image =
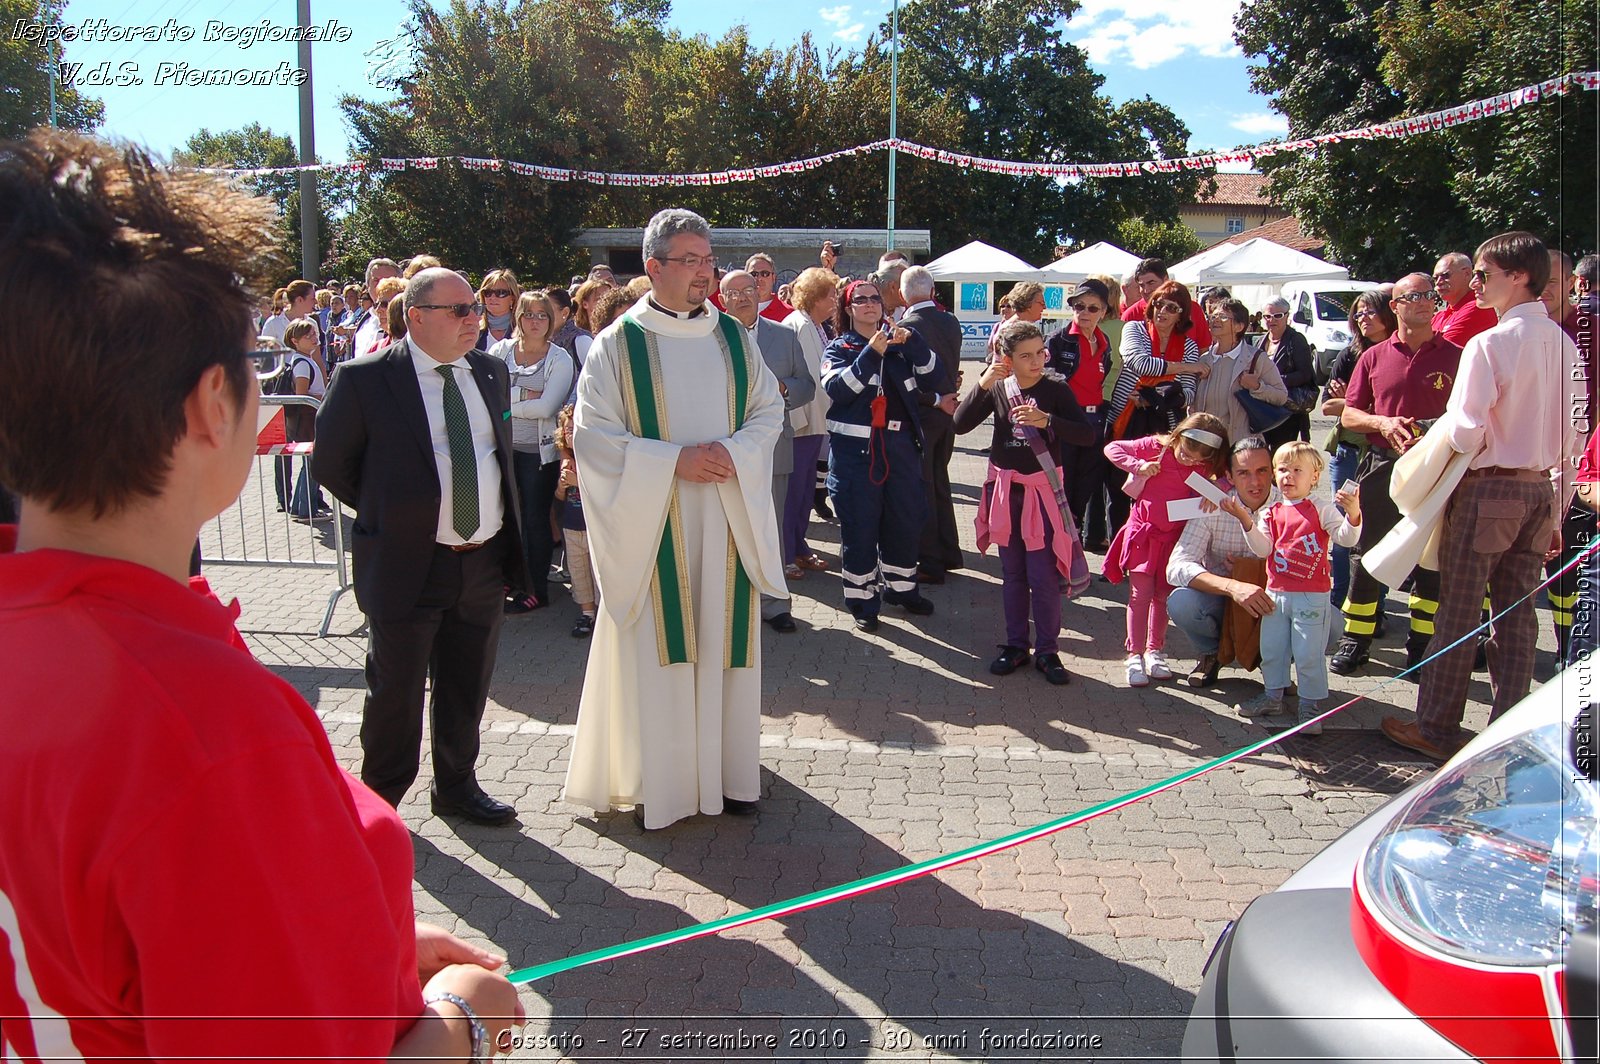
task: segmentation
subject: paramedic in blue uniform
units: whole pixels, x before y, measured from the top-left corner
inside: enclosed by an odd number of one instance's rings
[[[887,322],[880,288],[868,281],[854,281],[847,287],[836,316],[839,335],[823,352],[821,380],[831,403],[827,417],[830,455],[828,489],[841,526],[843,596],[859,630],[876,631],[881,599],[919,616],[933,613],[933,604],[919,593],[916,579],[918,546],[928,511],[920,456],[923,440],[915,392],[937,393],[952,391],[941,363],[916,331]]]

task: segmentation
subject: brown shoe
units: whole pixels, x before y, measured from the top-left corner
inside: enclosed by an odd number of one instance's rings
[[[1390,740],[1403,747],[1422,754],[1434,760],[1441,762],[1447,761],[1454,753],[1455,749],[1448,749],[1426,738],[1421,732],[1419,723],[1414,720],[1410,722],[1402,722],[1399,718],[1389,717],[1382,720],[1381,729]]]
[[[826,571],[829,567],[827,562],[813,553],[798,557],[794,560],[794,564],[803,570],[820,571]]]
[[[1192,687],[1207,687],[1213,685],[1217,680],[1220,668],[1216,654],[1206,654],[1201,656],[1186,678],[1188,684]]]

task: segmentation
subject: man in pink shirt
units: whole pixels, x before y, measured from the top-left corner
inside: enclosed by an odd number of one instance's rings
[[[1550,269],[1549,252],[1538,238],[1523,231],[1493,236],[1478,248],[1470,285],[1479,305],[1498,314],[1499,324],[1467,342],[1445,413],[1435,426],[1455,451],[1473,456],[1468,471],[1448,502],[1440,549],[1441,588],[1429,663],[1422,669],[1415,722],[1386,718],[1381,728],[1395,743],[1445,761],[1465,741],[1460,729],[1476,647],[1469,635],[1477,625],[1486,589],[1497,616],[1486,651],[1494,696],[1490,719],[1497,718],[1528,693],[1532,681],[1537,625],[1530,594],[1538,579],[1540,563],[1562,549],[1558,520],[1572,491],[1571,460],[1579,456],[1584,441],[1572,413],[1583,394],[1576,347],[1539,301]]]
[[[1450,253],[1441,257],[1436,264],[1433,276],[1434,286],[1444,305],[1432,318],[1432,330],[1459,347],[1464,347],[1468,339],[1495,326],[1498,320],[1494,309],[1477,303],[1469,283],[1473,270],[1472,260],[1462,253]]]

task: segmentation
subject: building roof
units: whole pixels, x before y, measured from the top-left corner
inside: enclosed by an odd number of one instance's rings
[[[1196,199],[1196,205],[1217,207],[1228,206],[1263,207],[1275,206],[1266,195],[1267,176],[1259,173],[1218,173],[1214,175],[1217,190],[1209,196],[1202,195]]]
[[[1264,237],[1276,243],[1321,258],[1326,243],[1325,239],[1307,234],[1301,226],[1298,218],[1291,215],[1264,224],[1233,235],[1218,243],[1240,244],[1257,237]]]

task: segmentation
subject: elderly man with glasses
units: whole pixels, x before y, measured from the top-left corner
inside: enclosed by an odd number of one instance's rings
[[[757,289],[756,298],[759,316],[780,324],[794,311],[793,307],[775,295],[777,273],[774,261],[770,255],[764,252],[757,252],[747,259],[744,269],[754,280]]]
[[[708,224],[694,212],[673,208],[656,214],[645,228],[642,249],[651,290],[595,338],[579,381],[573,441],[593,563],[601,594],[564,794],[565,800],[600,811],[629,806],[645,831],[697,814],[753,814],[760,796],[761,658],[758,594],[787,599],[773,495],[773,456],[786,414],[779,384],[742,324],[709,303],[715,267]],[[736,276],[729,288],[748,298]]]
[[[1357,674],[1366,663],[1382,617],[1382,584],[1359,563],[1360,555],[1372,549],[1401,519],[1390,496],[1390,479],[1395,461],[1424,433],[1427,424],[1444,413],[1456,376],[1462,349],[1433,331],[1433,293],[1428,275],[1418,272],[1403,277],[1393,285],[1390,304],[1399,325],[1394,334],[1361,354],[1347,387],[1340,419],[1342,427],[1367,434],[1368,447],[1357,468],[1363,518],[1361,539],[1351,553],[1351,578],[1344,608],[1344,633],[1330,661],[1330,670],[1341,675]],[[1410,597],[1410,632],[1406,646],[1408,667],[1421,660],[1434,630],[1434,616],[1438,608],[1439,573],[1418,567]]]
[[[1435,265],[1432,281],[1441,303],[1431,322],[1432,330],[1458,347],[1463,347],[1470,338],[1495,326],[1499,320],[1493,308],[1479,306],[1469,285],[1473,270],[1471,259],[1463,253],[1446,253]]]
[[[514,820],[516,810],[484,793],[475,776],[480,724],[495,662],[506,587],[528,587],[518,523],[506,363],[475,350],[482,307],[468,283],[451,270],[429,267],[412,276],[405,287],[406,337],[374,356],[346,362],[335,376],[316,420],[315,478],[356,513],[352,545],[357,600],[369,620],[369,647],[365,673],[368,685],[361,730],[364,782],[392,805],[398,806],[419,772],[425,687],[431,677],[432,811],[490,825]]]

